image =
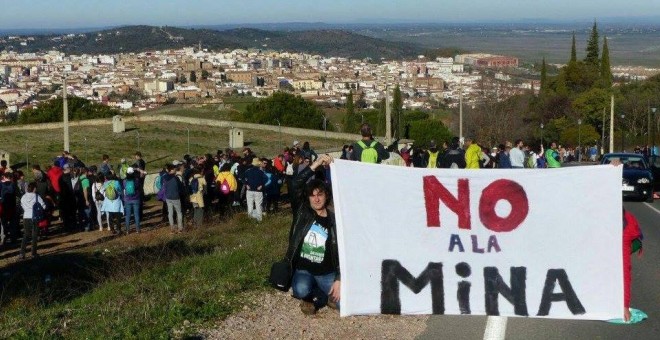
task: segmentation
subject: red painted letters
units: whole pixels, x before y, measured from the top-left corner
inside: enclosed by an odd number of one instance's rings
[[[462,229],[471,229],[470,213],[469,204],[470,200],[469,189],[469,179],[458,179],[458,198],[454,197],[434,176],[425,176],[423,179],[423,184],[428,227],[440,227],[440,217],[439,202],[441,201],[458,216],[458,227]]]
[[[479,203],[479,217],[485,227],[495,232],[509,232],[518,227],[527,217],[529,210],[529,203],[524,188],[519,184],[511,180],[501,179],[491,183],[482,191]],[[471,229],[470,196],[469,179],[461,179],[457,180],[458,190],[457,197],[453,196],[435,176],[424,176],[423,181],[423,186],[428,227],[440,227],[440,200],[458,216],[458,228],[463,229]],[[498,217],[495,211],[496,204],[501,200],[507,200],[511,206],[511,211],[507,217]]]

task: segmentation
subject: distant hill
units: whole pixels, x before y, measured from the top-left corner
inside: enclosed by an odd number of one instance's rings
[[[202,47],[213,50],[234,49],[238,48],[289,51],[353,58],[398,59],[417,56],[423,50],[420,46],[405,42],[392,42],[376,38],[369,37],[343,30],[268,31],[250,28],[239,28],[221,31],[209,29],[145,26],[126,26],[116,28],[84,33],[82,32],[65,35],[30,35],[35,39],[27,42],[27,46],[20,45],[21,39],[7,40],[0,42],[0,50],[12,50],[18,52],[43,52],[55,49],[70,54],[90,54],[138,52],[196,46],[201,43]]]

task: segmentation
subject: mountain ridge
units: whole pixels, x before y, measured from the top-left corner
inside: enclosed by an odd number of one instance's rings
[[[57,50],[71,54],[95,54],[141,52],[152,50],[174,49],[199,45],[210,50],[245,49],[279,50],[351,58],[394,59],[411,58],[421,53],[424,49],[419,45],[403,42],[393,42],[358,34],[348,30],[338,29],[327,29],[292,31],[272,31],[253,28],[236,28],[219,31],[207,28],[185,28],[170,26],[133,25],[106,29],[97,31],[63,34],[29,35],[35,40],[27,41],[25,47],[15,40],[6,39],[0,40],[0,50],[12,50],[20,53],[31,52],[45,52],[51,50]]]

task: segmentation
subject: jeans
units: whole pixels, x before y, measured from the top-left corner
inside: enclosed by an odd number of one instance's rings
[[[82,212],[83,212],[82,224],[84,228],[85,232],[90,230],[92,225],[92,221],[91,217],[92,209],[91,205],[83,208]]]
[[[32,219],[23,219],[24,229],[24,233],[21,244],[20,257],[23,258],[25,257],[25,252],[27,244],[29,239],[31,239],[31,253],[33,257],[37,255],[38,226],[34,223]]]
[[[124,206],[125,208],[125,213],[126,233],[128,233],[130,229],[130,218],[132,213],[134,217],[136,226],[136,231],[140,233],[140,216],[139,212],[140,206],[140,201],[133,201],[131,202],[125,202]]]
[[[248,212],[248,216],[254,218],[259,221],[263,220],[262,219],[262,210],[263,196],[263,192],[255,191],[248,190],[246,194],[247,206]]]
[[[110,229],[114,232],[121,232],[121,212],[105,212],[110,215],[109,216],[109,221]]]
[[[101,206],[102,208],[103,201],[98,201],[94,204],[96,204],[97,222],[99,226],[99,230],[103,230],[103,224],[102,217],[103,213],[101,210]],[[106,219],[108,227],[108,231],[110,228],[109,216],[106,212]]]
[[[200,207],[197,203],[193,203],[193,222],[196,228],[202,225],[203,221],[204,212],[204,208]]]
[[[295,298],[310,302],[313,302],[317,310],[327,305],[328,299],[328,294],[335,280],[336,273],[334,272],[323,275],[313,275],[307,271],[296,269],[292,279],[292,291]],[[337,301],[337,307],[339,310],[340,303]]]
[[[171,229],[173,230],[175,229],[174,222],[174,213],[176,210],[177,218],[177,225],[179,231],[183,231],[183,220],[181,204],[181,200],[179,199],[174,200],[166,199],[168,214],[168,219]]]

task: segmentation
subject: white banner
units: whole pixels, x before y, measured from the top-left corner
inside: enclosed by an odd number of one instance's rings
[[[341,277],[341,316],[368,314],[460,314],[517,316],[604,320],[621,317],[623,308],[621,167],[605,166],[589,166],[554,169],[523,169],[471,170],[407,168],[336,160],[332,166],[333,193],[337,224]]]

